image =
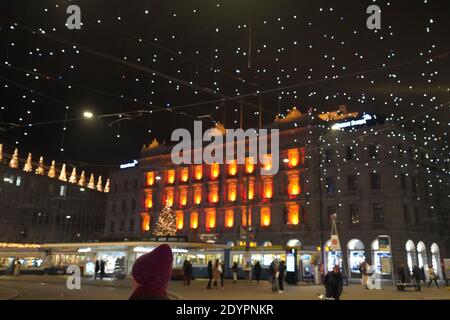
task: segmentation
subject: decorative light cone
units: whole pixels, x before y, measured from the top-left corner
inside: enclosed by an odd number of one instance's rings
[[[33,154],[29,153],[25,164],[23,170],[23,171],[28,172],[32,172],[32,155]]]
[[[88,185],[86,186],[90,189],[95,189],[95,183],[94,174],[91,173]]]
[[[44,175],[44,161],[42,155],[39,160],[39,162],[38,166],[35,171],[35,174],[40,175]]]
[[[84,169],[81,173],[80,178],[78,182],[78,185],[82,187],[86,186],[85,185],[85,172]]]
[[[70,184],[71,183],[75,183],[77,182],[76,179],[76,167],[73,167],[73,169],[71,173],[71,175],[69,179]]]
[[[63,163],[60,174],[58,179],[62,181],[67,181],[66,169],[66,165],[64,164]]]
[[[53,178],[57,177],[56,176],[56,173],[55,162],[56,161],[52,160],[50,168],[48,173],[48,177]]]
[[[17,147],[14,151],[13,155],[10,161],[9,166],[11,168],[15,168],[17,169],[19,165],[18,156],[18,150]]]
[[[106,193],[109,193],[110,191],[110,179],[108,178],[107,180],[103,191]]]
[[[101,192],[103,191],[102,182],[102,178],[103,177],[99,176],[96,188],[98,192],[99,191]]]

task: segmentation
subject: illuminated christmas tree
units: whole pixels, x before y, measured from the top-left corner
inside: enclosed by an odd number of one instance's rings
[[[29,153],[25,164],[23,170],[23,171],[28,172],[32,172],[32,155],[33,154]]]
[[[19,165],[18,156],[18,150],[17,147],[14,151],[14,153],[10,161],[9,166],[10,168],[14,168],[17,169]]]
[[[53,178],[55,178],[56,174],[55,162],[54,159],[51,163],[51,165],[48,173],[48,177]]]
[[[176,226],[176,217],[170,206],[167,203],[166,205],[162,210],[159,215],[156,227],[154,233],[155,236],[175,236],[177,231]]]
[[[44,175],[44,161],[42,155],[39,160],[39,162],[38,166],[35,171],[35,174],[40,175]]]

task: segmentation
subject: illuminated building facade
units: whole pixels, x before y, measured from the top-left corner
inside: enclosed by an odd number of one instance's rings
[[[243,228],[250,224],[252,228],[251,239],[258,245],[286,246],[288,242],[295,243],[302,249],[322,251],[327,267],[332,267],[338,257],[342,257],[348,269],[354,273],[359,273],[356,267],[364,259],[379,267],[384,254],[380,250],[377,239],[381,235],[390,235],[394,268],[402,264],[425,266],[430,263],[436,266],[448,252],[450,200],[448,182],[438,183],[437,172],[449,166],[448,154],[438,163],[425,148],[419,148],[403,127],[371,116],[347,112],[344,106],[339,111],[318,115],[301,113],[295,109],[283,119],[278,119],[267,128],[280,128],[280,170],[272,176],[260,176],[261,164],[248,157],[244,164],[231,163],[224,164],[173,166],[170,155],[171,147],[155,143],[143,148],[139,166],[110,174],[116,186],[109,195],[105,237],[114,238],[150,237],[159,213],[167,200],[175,212],[179,236],[187,236],[190,241],[203,241],[212,239],[217,243],[239,246]],[[329,243],[331,226],[329,217],[336,212],[342,252],[331,252]],[[134,203],[134,207],[126,208],[120,213],[111,209],[124,201]],[[134,181],[136,188],[126,191],[120,189],[125,181]],[[134,228],[127,227],[127,221],[133,221]]]

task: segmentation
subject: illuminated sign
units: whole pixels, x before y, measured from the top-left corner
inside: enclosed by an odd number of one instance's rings
[[[138,164],[138,161],[137,160],[133,160],[133,162],[122,164],[120,165],[120,169],[124,169],[134,167]]]
[[[352,127],[354,126],[363,125],[367,123],[367,121],[372,120],[375,118],[368,114],[364,114],[362,119],[355,120],[344,122],[336,123],[331,126],[331,129],[334,130],[338,130],[344,128]]]

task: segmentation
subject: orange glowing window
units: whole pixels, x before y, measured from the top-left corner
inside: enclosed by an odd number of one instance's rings
[[[261,207],[261,214],[260,218],[261,222],[261,226],[265,227],[270,226],[271,220],[271,214],[270,207]]]
[[[183,229],[184,225],[184,215],[183,211],[177,211],[176,214],[176,226],[178,230],[179,230]]]
[[[293,174],[288,176],[288,194],[291,195],[298,195],[300,192],[300,188],[299,177],[297,174]]]
[[[188,167],[184,167],[180,169],[180,178],[181,182],[187,182],[189,177],[189,171]]]
[[[291,225],[298,225],[299,223],[299,214],[300,208],[298,204],[294,203],[295,204],[290,204],[288,207],[288,221],[287,223]]]
[[[153,205],[152,192],[147,192],[145,196],[145,208],[150,209],[154,206]]]
[[[247,183],[248,184],[247,187],[248,189],[244,197],[246,199],[252,200],[254,199],[255,191],[255,184],[253,179],[249,179]],[[245,184],[244,185],[245,187]]]
[[[191,212],[190,219],[190,228],[193,229],[197,229],[198,227],[198,212]]]
[[[216,224],[216,211],[213,209],[211,209],[206,211],[206,227],[210,229],[211,229],[215,228]]]
[[[215,184],[209,186],[209,190],[208,201],[211,203],[217,203],[219,200],[219,186]]]
[[[228,165],[228,174],[231,176],[235,176],[237,172],[237,161],[235,160],[231,160],[229,164]]]
[[[218,163],[213,163],[212,165],[211,163],[210,170],[211,178],[214,179],[218,178],[220,171],[220,167]]]
[[[272,155],[270,154],[268,154],[264,156],[262,164],[262,167],[264,171],[270,171],[272,168]]]
[[[194,168],[194,175],[196,180],[201,180],[203,175],[203,169],[202,165],[196,165]]]
[[[267,199],[271,199],[273,194],[273,182],[272,178],[267,178],[263,179],[263,198]]]
[[[173,169],[171,169],[167,171],[167,183],[169,184],[173,184],[175,180],[175,170]]]
[[[150,229],[150,216],[148,214],[144,214],[140,217],[142,218],[141,223],[141,230],[144,231],[149,231]]]
[[[245,164],[245,172],[249,174],[253,173],[254,171],[254,159],[251,157],[247,158],[246,157]]]
[[[236,200],[237,194],[237,186],[236,182],[229,182],[227,187],[228,201],[234,202]]]
[[[234,210],[232,209],[227,209],[225,212],[225,227],[230,228],[232,228],[234,224]]]
[[[288,163],[291,168],[297,166],[299,162],[299,158],[300,158],[298,149],[290,149],[292,150],[288,150],[288,158],[289,162]]]
[[[187,188],[181,188],[180,191],[180,197],[179,202],[180,206],[185,206],[187,203],[187,198],[188,192]]]
[[[202,197],[202,190],[201,186],[198,186],[194,187],[194,203],[197,205],[201,203]]]
[[[242,208],[242,214],[241,212],[242,218],[242,226],[245,227],[247,226],[247,218],[248,216],[249,224],[252,225],[252,216],[250,208],[248,212],[247,212],[245,207]]]
[[[162,204],[169,206],[173,206],[174,200],[174,190],[171,188],[167,188],[166,191],[165,203]]]
[[[155,177],[154,172],[147,172],[146,175],[146,185],[149,186],[153,186],[155,179]]]

